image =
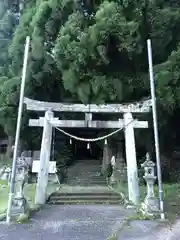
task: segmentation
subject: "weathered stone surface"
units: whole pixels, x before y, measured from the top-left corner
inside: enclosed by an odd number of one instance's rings
[[[25,213],[20,214],[18,218],[17,219],[18,224],[19,223],[23,223],[28,221],[30,216],[29,212]]]
[[[56,174],[49,174],[48,181],[54,183],[58,183],[59,184],[58,178]]]
[[[19,216],[19,214],[23,214],[27,213],[29,207],[26,199],[24,196],[24,187],[28,180],[28,165],[24,157],[22,157],[17,159],[17,166],[15,180],[15,195],[12,202],[12,215],[17,216]]]
[[[24,198],[19,198],[15,197],[13,200],[12,209],[12,213],[10,213],[14,216],[20,216],[18,215],[29,213],[29,206],[26,199]]]
[[[40,150],[36,150],[35,152],[34,150],[32,155],[33,155],[32,159],[33,157],[33,160],[39,160],[40,158]]]
[[[9,181],[10,180],[11,172],[11,168],[7,166],[3,166],[0,170],[0,180]]]
[[[1,215],[0,213],[0,221],[4,221],[6,218],[6,213],[2,213]]]
[[[156,196],[155,198],[154,187],[154,185],[157,177],[155,175],[155,165],[153,161],[151,161],[149,153],[147,153],[146,156],[146,161],[142,164],[141,165],[144,169],[144,171],[145,173],[143,178],[145,179],[147,186],[147,194],[145,198],[144,203],[142,203],[142,210],[144,214],[151,215],[158,215],[160,208],[159,204],[159,200]]]

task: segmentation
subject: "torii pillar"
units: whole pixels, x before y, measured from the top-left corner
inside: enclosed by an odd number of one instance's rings
[[[139,202],[140,196],[139,189],[139,185],[138,172],[136,156],[135,140],[134,129],[134,124],[133,120],[132,113],[128,112],[126,113],[124,113],[125,137],[125,143],[126,155],[127,169],[128,187],[129,199],[133,204],[137,205]]]
[[[51,149],[52,135],[52,126],[49,121],[52,120],[54,115],[52,111],[49,110],[45,112],[44,123],[42,139],[40,157],[40,168],[38,172],[38,178],[37,183],[35,200],[35,204],[44,204],[46,201],[46,191],[48,183],[49,165]]]

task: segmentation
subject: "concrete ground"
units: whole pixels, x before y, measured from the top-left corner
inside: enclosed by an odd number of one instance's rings
[[[85,205],[70,205],[68,206],[48,206],[36,214],[30,223],[24,224],[19,224],[7,226],[6,224],[0,224],[0,240],[33,240],[31,239],[40,240],[104,240],[110,238],[117,229],[122,226],[125,217],[131,214],[130,212],[121,206],[113,206],[97,205],[93,206]]]
[[[127,216],[131,216],[133,214],[128,210],[124,209],[122,206],[96,205],[91,206],[87,205],[71,205],[69,206],[48,206],[36,214],[29,223],[23,224],[13,224],[8,226],[4,223],[0,223],[0,240],[51,240],[116,240],[111,236],[119,230],[118,240],[155,240],[153,239],[162,240],[176,240],[180,239],[180,220],[172,227],[168,226],[162,228],[162,225],[154,221],[132,221],[128,224],[124,221]]]
[[[179,225],[179,229],[178,230],[176,226],[170,227],[170,225],[156,221],[137,220],[135,221],[131,221],[127,226],[126,224],[120,232],[118,238],[118,240],[155,240],[153,239],[160,240],[179,240],[180,238],[180,223],[177,225]]]

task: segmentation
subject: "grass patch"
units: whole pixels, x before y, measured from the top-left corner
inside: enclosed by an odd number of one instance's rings
[[[164,207],[165,211],[166,219],[165,221],[160,221],[157,226],[157,229],[161,229],[163,227],[171,227],[177,218],[177,216],[180,216],[180,207],[179,209],[180,201],[180,185],[178,184],[163,184],[164,198]],[[136,212],[131,214],[132,215],[125,218],[125,220],[124,224],[117,232],[117,233],[109,237],[110,240],[117,240],[120,233],[126,226],[130,226],[130,222],[133,221],[140,220],[152,220],[156,219],[156,217],[144,215],[143,214],[137,206]],[[116,193],[117,192],[123,193],[127,200],[128,198],[128,186],[129,185],[125,184],[123,185],[119,185],[115,186]],[[146,186],[141,184],[140,189],[140,198],[141,202],[143,201],[146,196]],[[158,196],[158,186],[155,186],[155,196]]]
[[[170,221],[174,221],[175,220],[177,215],[180,215],[180,207],[179,209],[180,201],[180,185],[175,183],[176,184],[163,184],[164,198],[164,203],[165,213],[167,217]],[[126,184],[122,184],[124,185],[119,185],[115,186],[115,190],[124,194],[124,195],[128,200],[128,185]],[[146,195],[146,187],[145,185],[141,185],[140,188],[140,201],[143,202]],[[158,187],[156,184],[155,189],[155,196],[159,197],[158,196]]]
[[[0,154],[0,168],[5,165],[8,167],[11,167],[12,165],[12,158],[8,158],[6,155],[2,154]]]
[[[0,213],[2,213],[6,211],[8,202],[9,193],[9,189],[8,182],[6,181],[2,181],[1,179],[0,184]],[[32,205],[33,207],[35,195],[35,184],[29,184],[25,186],[24,193],[31,208]]]
[[[130,216],[126,217],[125,221],[126,220],[128,222],[136,220],[153,220],[154,218],[150,216],[145,215],[144,216],[142,212],[138,211],[136,213]]]
[[[106,239],[109,240],[117,240],[117,236],[118,235],[114,234],[110,236]]]
[[[0,214],[5,212],[7,208],[8,200],[9,188],[8,183],[9,182],[0,180]],[[27,200],[30,207],[30,208],[34,209],[38,208],[35,205],[35,201],[36,187],[36,183],[31,183],[33,184],[26,184],[24,188],[24,193],[26,200]],[[47,189],[47,196],[53,192],[57,189],[57,184],[49,183]]]
[[[8,194],[9,190],[8,183],[7,181],[0,180],[0,213],[4,213],[7,208]]]

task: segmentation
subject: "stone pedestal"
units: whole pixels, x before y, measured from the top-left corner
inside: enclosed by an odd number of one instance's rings
[[[19,195],[19,197],[16,195],[13,200],[12,205],[12,210],[11,212],[12,216],[15,216],[26,213],[28,209],[28,205],[27,201],[24,197],[20,197]]]
[[[58,175],[56,174],[49,174],[48,182],[55,183],[61,184],[60,183],[58,177]]]
[[[155,197],[153,198],[145,198],[144,203],[142,203],[142,206],[146,213],[150,213],[148,214],[153,215],[156,213],[159,213],[159,199]]]

